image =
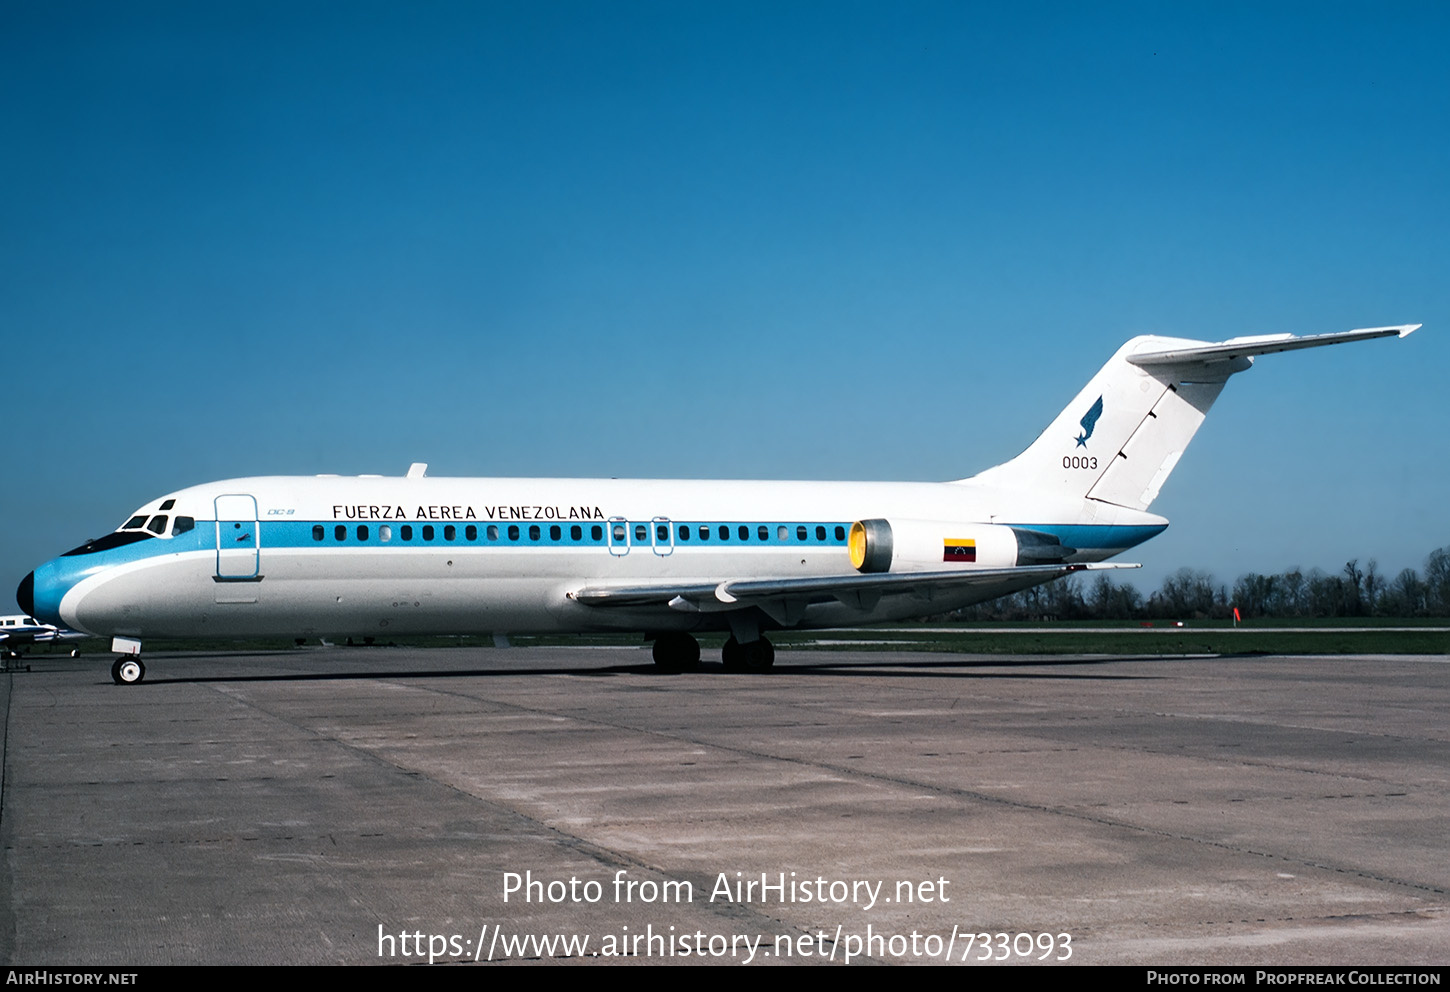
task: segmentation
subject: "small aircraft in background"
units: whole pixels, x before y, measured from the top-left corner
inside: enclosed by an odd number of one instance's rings
[[[11,659],[19,657],[23,648],[35,644],[60,644],[76,642],[91,635],[54,625],[42,623],[27,615],[0,616],[0,650],[6,658]],[[79,649],[72,647],[70,657],[78,657]]]

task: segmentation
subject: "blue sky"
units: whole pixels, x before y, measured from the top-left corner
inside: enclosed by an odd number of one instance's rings
[[[0,220],[0,302],[11,457],[0,505],[14,526],[0,547],[0,577],[16,583],[35,564],[119,524],[141,502],[188,484],[250,474],[401,473],[416,459],[437,475],[946,479],[970,475],[1023,449],[1127,336],[1150,332],[1205,338],[1424,322],[1413,337],[1267,359],[1232,382],[1155,506],[1174,526],[1133,555],[1142,589],[1183,565],[1236,575],[1375,558],[1391,574],[1450,541],[1444,502],[1450,458],[1442,380],[1450,345],[1445,273],[1450,247],[1450,77],[1443,64],[1450,10],[1445,4],[563,3],[6,3],[0,6],[0,110],[5,128]]]

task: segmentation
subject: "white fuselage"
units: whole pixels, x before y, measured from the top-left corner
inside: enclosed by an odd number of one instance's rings
[[[997,491],[974,483],[881,483],[337,477],[268,477],[232,480],[185,489],[145,505],[118,534],[138,537],[130,544],[56,559],[36,572],[36,603],[76,629],[113,636],[363,635],[624,630],[725,629],[724,613],[643,606],[602,610],[570,599],[580,588],[647,583],[714,584],[725,578],[797,578],[850,574],[846,536],[854,520],[942,521],[951,533],[1008,525],[1065,535],[1075,561],[1099,561],[1164,529],[1162,517],[1084,500],[1063,501]],[[885,596],[865,607],[835,600],[810,604],[794,625],[808,627],[883,620],[942,611],[997,595],[973,588],[928,604],[909,596]],[[894,570],[941,568],[940,541],[918,561],[906,556]]]

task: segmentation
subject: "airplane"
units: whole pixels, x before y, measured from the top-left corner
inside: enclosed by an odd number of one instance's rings
[[[29,645],[45,643],[69,643],[83,639],[90,635],[49,624],[40,623],[34,617],[27,615],[0,616],[0,650],[7,659],[19,658],[22,648]],[[79,648],[71,648],[70,657],[78,657]]]
[[[131,685],[144,679],[143,638],[637,632],[653,642],[653,659],[663,671],[697,667],[700,632],[728,632],[721,659],[728,670],[766,671],[775,661],[767,630],[830,628],[945,613],[1090,568],[1120,567],[1106,560],[1164,531],[1169,521],[1147,511],[1230,376],[1250,368],[1256,356],[1412,333],[1416,323],[1306,336],[1262,335],[1216,342],[1141,335],[1124,344],[1024,452],[971,478],[941,483],[429,478],[421,462],[402,476],[237,478],[183,489],[146,503],[116,530],[39,566],[21,581],[16,598],[27,615],[112,639],[114,682]]]

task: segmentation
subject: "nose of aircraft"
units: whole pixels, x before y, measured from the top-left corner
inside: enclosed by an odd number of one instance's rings
[[[34,591],[35,579],[34,572],[30,571],[21,581],[17,590],[17,601],[23,613],[29,616],[33,616],[35,612],[34,603]]]
[[[37,584],[36,571],[32,571],[24,577],[17,588],[16,599],[22,611],[27,615],[43,622],[59,626],[64,626],[59,617],[59,599],[64,590],[56,587],[47,578],[51,570],[42,565],[38,570],[41,574],[39,594],[37,596]]]

